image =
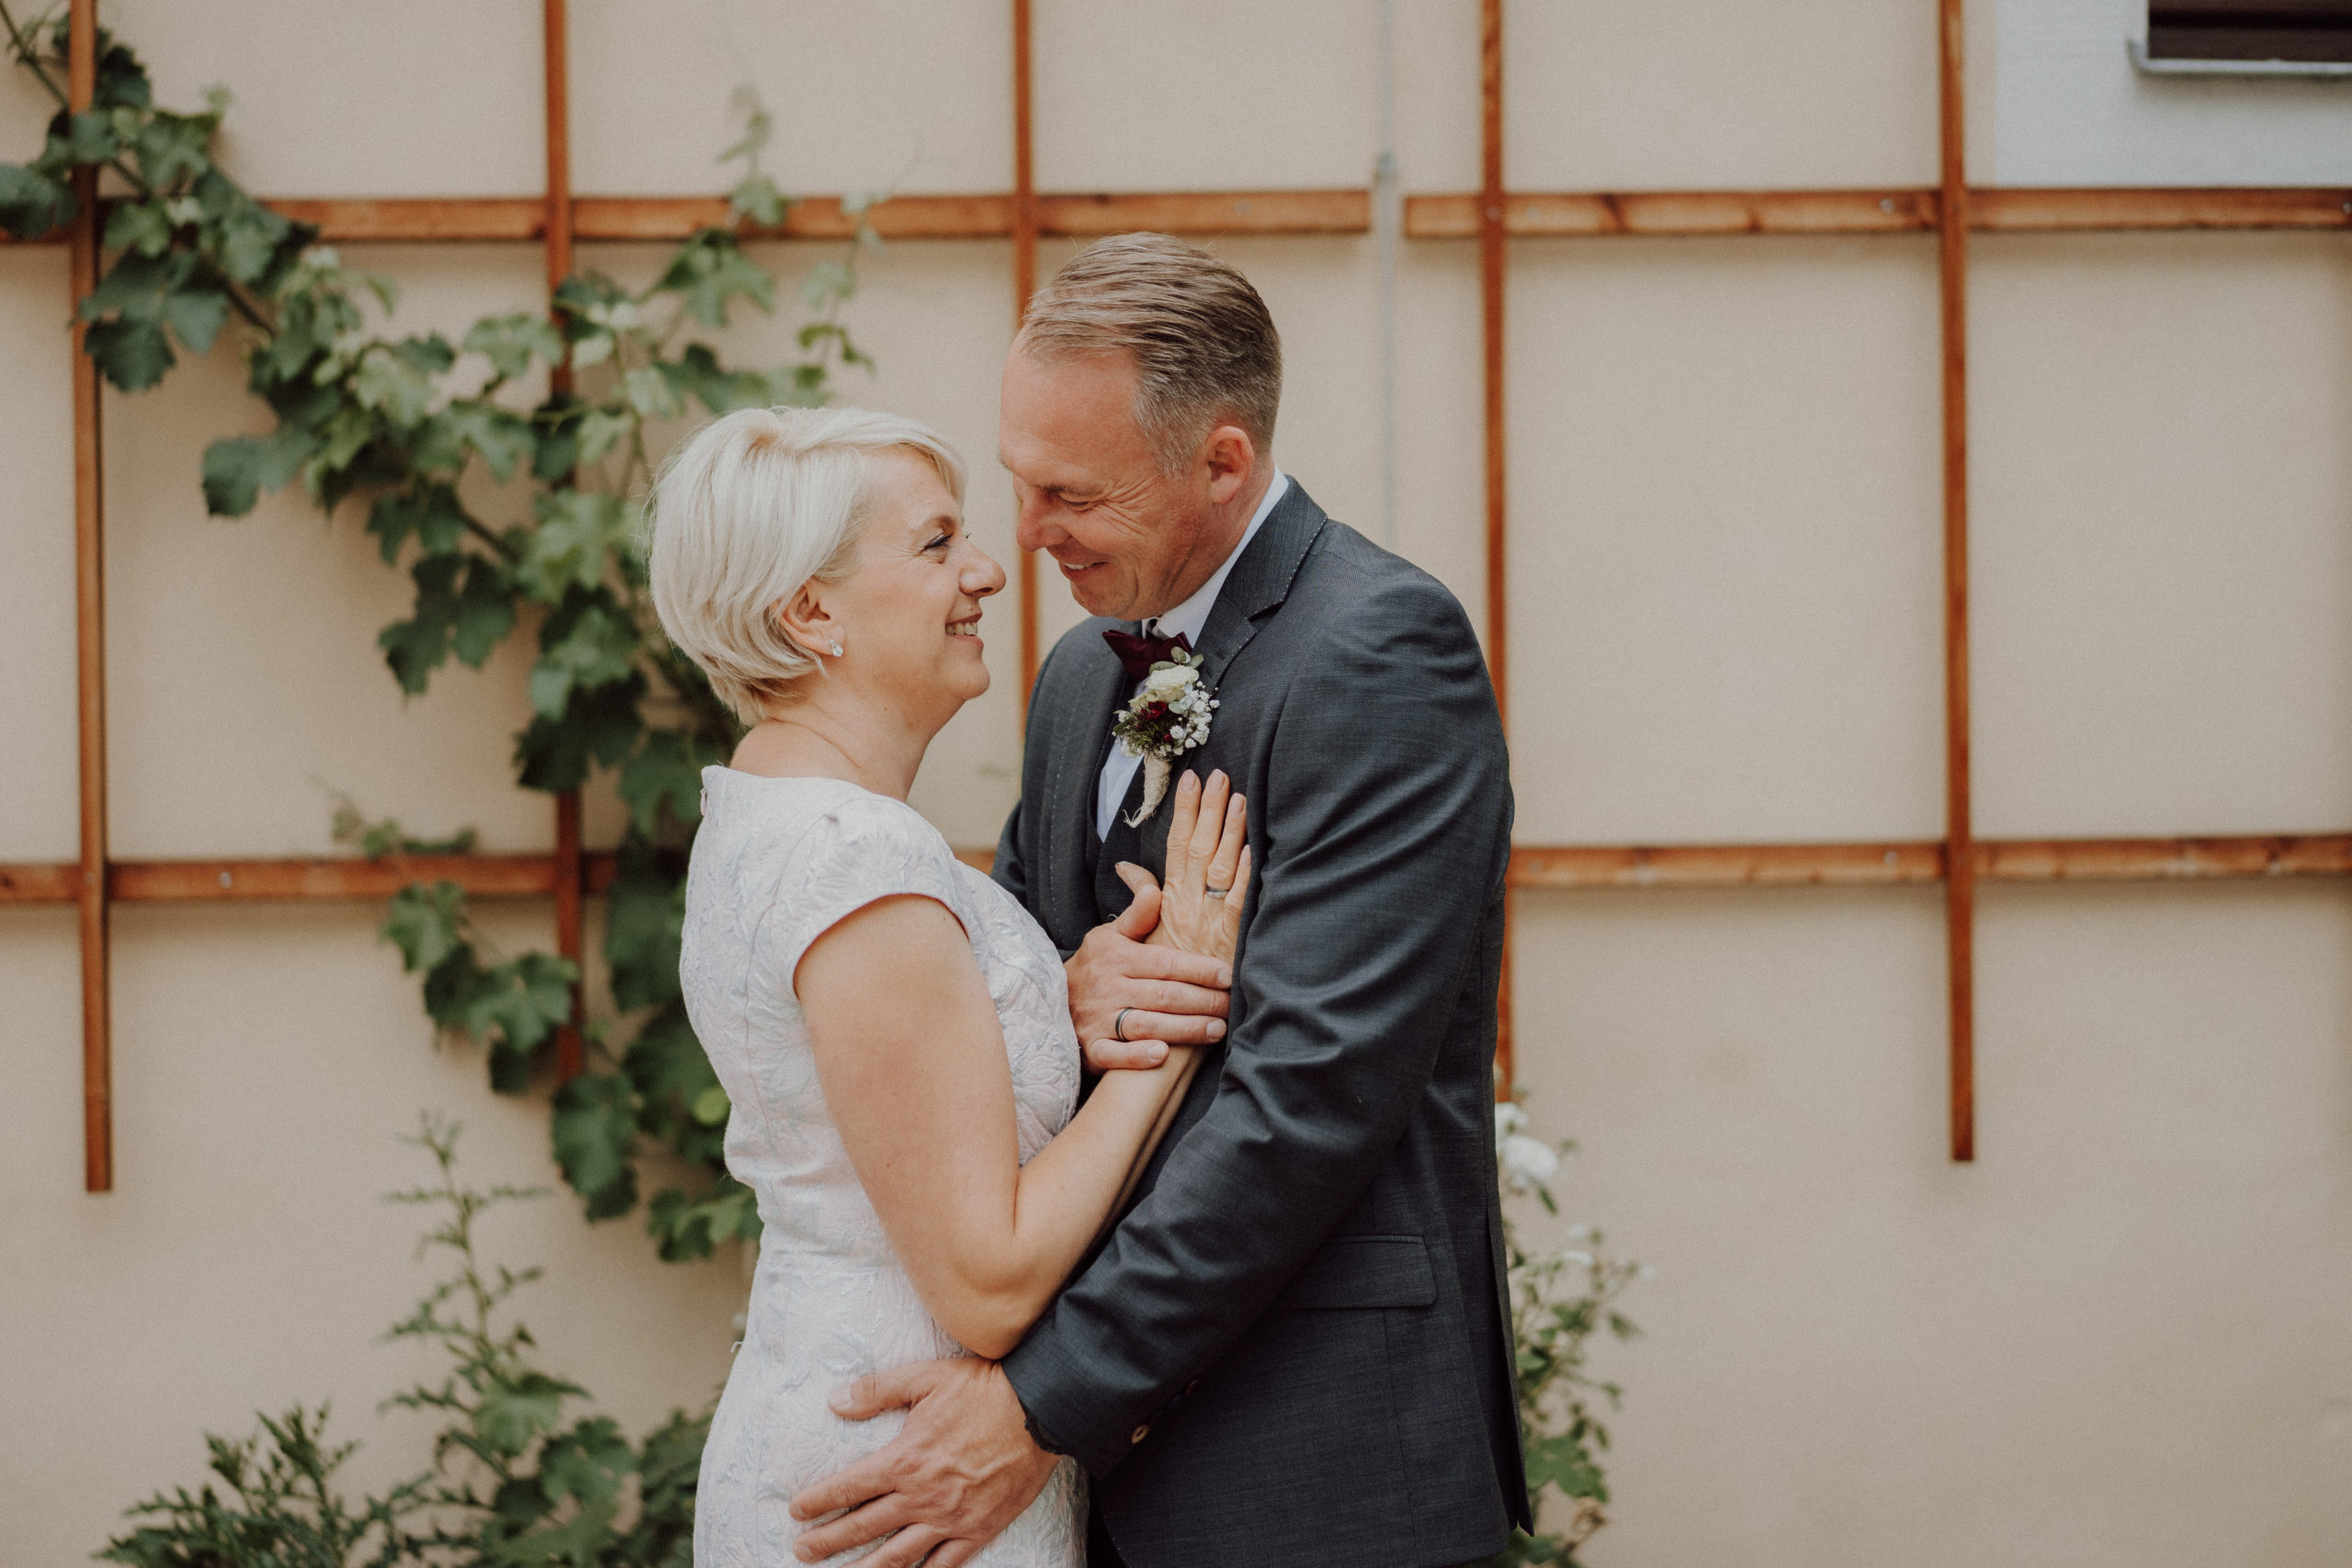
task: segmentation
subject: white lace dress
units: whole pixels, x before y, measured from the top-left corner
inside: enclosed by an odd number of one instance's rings
[[[907,805],[838,780],[764,777],[714,766],[704,771],[705,818],[691,854],[681,971],[690,1018],[732,1103],[724,1145],[729,1170],[754,1191],[764,1227],[742,1341],[715,1416],[700,1472],[694,1557],[700,1568],[788,1568],[800,1529],[787,1507],[795,1493],[884,1445],[900,1429],[899,1413],[855,1424],[831,1415],[827,1398],[851,1380],[886,1368],[967,1353],[933,1321],[916,1294],[847,1158],[818,1080],[812,1050],[792,983],[797,962],[819,935],[851,912],[882,897],[910,893],[938,899],[962,921],[999,1014],[1012,1072],[1020,1159],[1030,1160],[1072,1115],[1080,1066],[1058,953],[1027,912],[986,876],[956,860],[941,835]],[[989,1568],[1080,1568],[1084,1557],[1082,1475],[1066,1459],[1036,1501],[974,1561]]]

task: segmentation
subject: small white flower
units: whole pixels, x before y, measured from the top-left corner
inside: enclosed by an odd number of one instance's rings
[[[1562,1256],[1566,1261],[1577,1267],[1589,1269],[1593,1264],[1593,1258],[1591,1253],[1578,1249],[1572,1249],[1563,1253]]]
[[[1536,1139],[1514,1133],[1506,1135],[1499,1141],[1498,1155],[1501,1165],[1516,1190],[1547,1184],[1556,1176],[1559,1162],[1557,1154],[1551,1146]]]
[[[1501,1137],[1523,1131],[1527,1122],[1526,1112],[1516,1103],[1505,1101],[1496,1107],[1496,1121],[1499,1150]]]
[[[1572,1244],[1580,1245],[1587,1243],[1593,1239],[1595,1233],[1593,1227],[1588,1224],[1578,1223],[1571,1225],[1566,1232],[1566,1237]]]

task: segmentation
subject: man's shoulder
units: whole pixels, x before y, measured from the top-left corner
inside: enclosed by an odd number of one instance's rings
[[[1387,643],[1401,634],[1474,637],[1467,614],[1452,590],[1428,571],[1336,519],[1328,520],[1295,580],[1285,611],[1295,608],[1318,635],[1377,643]]]

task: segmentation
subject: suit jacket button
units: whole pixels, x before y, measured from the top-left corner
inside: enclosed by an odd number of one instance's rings
[[[1138,1444],[1145,1439],[1150,1428],[1150,1424],[1147,1422],[1136,1427],[1131,1435],[1131,1445]]]

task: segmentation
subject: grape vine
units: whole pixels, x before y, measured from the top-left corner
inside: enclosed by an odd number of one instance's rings
[[[726,1175],[720,1150],[729,1105],[686,1018],[677,976],[686,853],[699,818],[699,768],[726,756],[741,732],[731,713],[662,634],[650,607],[635,506],[652,475],[648,423],[751,406],[822,403],[842,368],[871,366],[844,323],[860,251],[876,242],[864,221],[847,253],[808,272],[797,362],[766,369],[729,368],[698,333],[723,330],[740,307],[773,311],[776,281],[742,249],[739,230],[779,226],[789,202],[761,167],[771,125],[755,100],[745,102],[746,135],[720,159],[741,166],[726,226],[686,238],[651,285],[635,291],[594,270],[577,270],[542,308],[482,318],[453,344],[439,333],[390,336],[393,283],[347,267],[315,229],[270,210],[215,164],[210,149],[230,101],[217,88],[201,114],[160,109],[137,55],[103,32],[93,107],[71,113],[62,87],[67,23],[52,15],[21,25],[0,0],[9,52],[59,103],[36,159],[0,168],[0,227],[22,241],[48,236],[75,219],[74,171],[99,168],[127,193],[104,203],[105,274],[79,309],[85,350],[107,381],[128,392],[158,385],[185,353],[202,357],[229,333],[276,428],[212,443],[199,478],[209,513],[243,517],[266,492],[298,483],[322,513],[356,513],[389,568],[407,567],[413,611],[377,637],[401,691],[421,695],[449,660],[478,668],[512,636],[535,639],[527,722],[514,738],[513,766],[523,787],[556,795],[607,772],[628,808],[602,951],[614,1012],[586,1025],[590,1066],[552,1095],[553,1155],[593,1220],[637,1209],[640,1154],[666,1148],[692,1173],[650,1198],[649,1228],[663,1258],[690,1259],[760,1229],[750,1193]],[[383,919],[437,1030],[481,1043],[495,1090],[521,1095],[549,1076],[554,1033],[570,1018],[580,966],[551,952],[499,956],[470,922],[463,889],[445,881],[403,888]],[[357,838],[372,851],[393,846],[398,828]]]

